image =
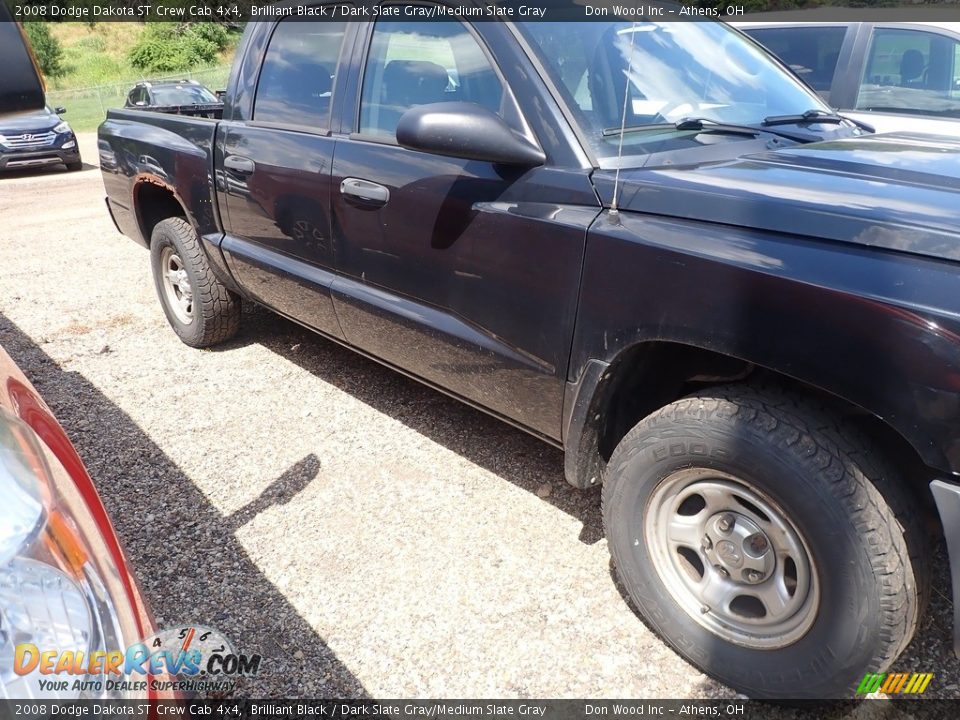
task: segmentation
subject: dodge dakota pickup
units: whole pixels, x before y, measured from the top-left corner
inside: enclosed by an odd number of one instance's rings
[[[655,22],[641,18],[555,23],[416,19],[398,12],[393,20],[301,22],[284,16],[248,24],[233,68],[221,120],[113,109],[99,129],[108,210],[120,232],[148,248],[157,295],[171,327],[188,346],[206,347],[229,339],[237,330],[244,300],[257,303],[564,449],[566,479],[580,489],[602,484],[602,516],[618,578],[647,623],[678,653],[705,672],[753,698],[852,696],[865,673],[888,670],[914,635],[930,594],[929,543],[945,541],[952,561],[954,598],[960,577],[960,143],[918,135],[874,135],[832,112],[817,95],[744,35],[721,22]]]

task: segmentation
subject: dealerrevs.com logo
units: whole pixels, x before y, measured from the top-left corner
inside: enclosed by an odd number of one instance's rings
[[[867,673],[858,687],[856,693],[861,696],[878,692],[888,694],[911,694],[918,695],[924,693],[934,676],[930,673]]]
[[[15,646],[14,671],[19,676],[34,676],[38,688],[45,693],[82,693],[99,696],[145,691],[148,687],[154,691],[173,690],[192,692],[233,689],[237,677],[255,675],[259,672],[262,656],[237,653],[230,642],[218,631],[201,626],[188,626],[164,630],[123,650],[68,650],[39,647],[28,642]]]

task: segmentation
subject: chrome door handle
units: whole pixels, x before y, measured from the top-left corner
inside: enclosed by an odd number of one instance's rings
[[[231,155],[224,158],[224,167],[228,170],[242,174],[252,174],[255,170],[256,166],[253,160],[241,156]]]
[[[361,202],[362,204],[374,206],[384,206],[389,200],[390,194],[388,188],[380,184],[365,180],[356,178],[346,178],[341,182],[340,191],[343,195]]]

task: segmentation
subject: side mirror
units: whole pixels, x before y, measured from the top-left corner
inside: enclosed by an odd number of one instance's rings
[[[13,21],[5,2],[0,2],[0,67],[4,68],[0,76],[0,114],[41,110],[45,105],[44,89],[39,70],[19,23]]]
[[[406,148],[446,156],[519,166],[532,167],[541,165],[547,160],[542,150],[526,139],[518,135],[497,115],[474,103],[456,102],[442,102],[417,106],[404,113],[400,119],[396,132],[397,143]]]
[[[62,106],[57,106],[54,110],[55,113],[59,115],[67,112],[66,108]]]

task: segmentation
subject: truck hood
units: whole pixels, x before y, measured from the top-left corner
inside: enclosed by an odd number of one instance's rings
[[[621,170],[620,209],[718,223],[873,246],[960,261],[960,141],[948,137],[899,133],[856,137],[797,146],[741,157],[733,161],[706,165],[645,167]],[[604,206],[609,206],[613,193],[613,170],[602,170],[593,175]]]
[[[58,116],[46,110],[10,115],[0,119],[0,134],[15,134],[19,132],[39,131],[44,132],[57,125],[60,121]]]

